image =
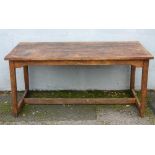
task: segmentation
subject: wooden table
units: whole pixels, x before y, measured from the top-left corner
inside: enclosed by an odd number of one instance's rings
[[[32,42],[22,42],[17,45],[5,58],[5,60],[9,60],[10,72],[11,85],[12,97],[12,109],[14,116],[18,115],[25,103],[26,104],[134,104],[138,107],[141,117],[145,116],[144,115],[144,111],[146,102],[147,90],[148,70],[149,64],[149,60],[153,58],[153,56],[138,42]],[[61,66],[64,65],[131,65],[130,89],[132,93],[132,98],[75,98],[71,99],[67,98],[26,98],[29,91],[29,81],[28,66],[35,65],[39,66],[46,65],[46,66],[57,65]],[[25,91],[23,96],[18,103],[17,98],[17,91],[16,72],[16,68],[21,68],[19,67],[23,67],[24,75],[25,87]],[[135,75],[136,67],[142,67],[141,92],[141,99],[139,100],[136,94],[135,89]]]

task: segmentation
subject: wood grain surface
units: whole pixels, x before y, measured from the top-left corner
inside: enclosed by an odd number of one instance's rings
[[[5,60],[28,61],[48,61],[53,60],[57,61],[62,60],[72,60],[70,61],[79,60],[83,60],[88,61],[99,60],[97,61],[104,60],[147,60],[153,58],[153,57],[139,42],[135,41],[131,41],[129,42],[22,42],[17,45],[5,58]]]

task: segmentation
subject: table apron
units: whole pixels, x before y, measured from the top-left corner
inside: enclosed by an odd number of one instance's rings
[[[146,61],[144,60],[109,60],[99,61],[101,60],[95,61],[94,60],[92,61],[76,60],[76,61],[71,60],[59,61],[61,60],[57,61],[58,60],[50,61],[17,61],[13,60],[15,61],[11,61],[14,62],[15,67],[18,68],[25,66],[33,65],[34,66],[59,66],[76,65],[86,65],[90,66],[101,65],[131,65],[137,67],[142,67],[143,65],[143,61]]]

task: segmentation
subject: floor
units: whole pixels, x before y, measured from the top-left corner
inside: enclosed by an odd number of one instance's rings
[[[70,124],[78,125],[76,124],[90,125],[141,125],[139,124],[146,125],[155,125],[155,91],[150,90],[148,94],[148,102],[144,118],[141,118],[138,114],[138,112],[135,106],[127,105],[26,105],[22,111],[16,119],[11,114],[11,109],[10,92],[0,92],[0,124],[18,124],[20,125],[25,124],[29,124],[27,125],[33,124],[37,125],[42,124],[46,125],[51,124],[58,124],[63,125]],[[54,91],[56,92],[50,91],[32,91],[29,96],[31,97],[35,96],[36,97],[89,97],[124,97],[130,95],[128,91]],[[19,92],[19,96],[23,93]]]

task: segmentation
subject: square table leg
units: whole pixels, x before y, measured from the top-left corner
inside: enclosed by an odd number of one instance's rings
[[[135,77],[136,67],[132,65],[131,64],[131,69],[130,82],[130,90],[135,89]]]
[[[23,68],[24,74],[24,78],[25,86],[25,90],[29,90],[29,75],[28,66],[24,66]]]
[[[24,75],[25,91],[23,95],[19,101],[18,103],[17,94],[17,88],[16,73],[16,67],[14,62],[10,61],[9,63],[10,69],[10,73],[11,89],[12,105],[12,112],[15,117],[17,117],[19,112],[20,112],[23,107],[25,103],[24,104],[24,99],[27,95],[29,90],[29,81],[28,66],[24,66],[23,69]]]
[[[17,117],[18,113],[18,109],[17,94],[17,89],[16,74],[16,69],[14,64],[15,63],[11,61],[9,62],[10,72],[10,76],[11,86],[11,90],[12,104],[12,112],[15,117]]]
[[[24,99],[28,94],[29,92],[29,77],[28,66],[23,66],[24,80],[25,87],[25,91],[23,95],[19,101],[18,104],[18,114],[20,112],[25,104]]]
[[[147,98],[146,100],[147,94],[147,88],[148,74],[149,61],[144,61],[143,63],[142,72],[141,87],[141,98],[140,113],[141,117],[144,117],[145,103],[146,105]]]

